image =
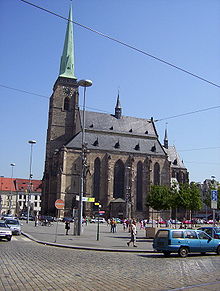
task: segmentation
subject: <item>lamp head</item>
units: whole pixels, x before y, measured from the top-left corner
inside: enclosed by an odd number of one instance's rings
[[[29,140],[28,143],[32,144],[36,144],[36,141],[34,140]]]
[[[92,81],[90,80],[82,80],[78,81],[78,86],[84,87],[88,87],[92,86]]]

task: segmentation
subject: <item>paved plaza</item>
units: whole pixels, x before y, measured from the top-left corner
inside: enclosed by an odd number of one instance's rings
[[[71,223],[71,228],[69,232],[69,235],[65,235],[65,224],[61,222],[54,222],[52,226],[37,226],[36,228],[34,222],[31,221],[27,224],[24,220],[22,227],[22,232],[30,238],[40,242],[47,243],[55,245],[59,245],[68,246],[74,248],[101,250],[115,251],[144,252],[153,252],[152,243],[152,239],[146,239],[146,232],[144,229],[140,229],[139,224],[137,227],[138,232],[137,235],[137,248],[134,248],[131,244],[128,248],[127,243],[130,239],[130,234],[127,229],[125,232],[122,224],[118,224],[115,233],[110,233],[110,227],[107,223],[99,225],[99,233],[98,230],[98,225],[89,223],[88,225],[84,225],[83,230],[81,236],[75,236],[74,234],[73,223]]]

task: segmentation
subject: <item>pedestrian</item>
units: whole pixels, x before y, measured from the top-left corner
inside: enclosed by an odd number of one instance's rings
[[[130,230],[131,238],[129,242],[127,242],[128,247],[132,241],[133,244],[133,247],[137,247],[136,242],[136,237],[137,231],[136,224],[135,220],[133,220],[130,225]]]
[[[110,232],[115,233],[116,231],[116,222],[114,218],[113,217],[110,221],[110,224],[111,228]]]
[[[39,221],[38,215],[36,215],[35,218],[35,227],[39,226],[38,225]]]
[[[124,219],[123,222],[123,230],[126,231],[127,226],[126,219]]]
[[[68,232],[70,228],[70,222],[68,221],[65,222],[66,235],[68,235]]]

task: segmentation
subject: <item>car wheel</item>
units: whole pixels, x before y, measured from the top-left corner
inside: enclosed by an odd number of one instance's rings
[[[220,245],[219,245],[216,252],[218,256],[219,254],[220,256]]]
[[[184,258],[188,256],[189,250],[187,247],[180,247],[179,251],[178,252],[179,256],[183,258]]]
[[[165,257],[169,257],[170,256],[170,252],[168,251],[164,251],[163,253]]]
[[[11,241],[11,237],[7,237],[7,241]]]

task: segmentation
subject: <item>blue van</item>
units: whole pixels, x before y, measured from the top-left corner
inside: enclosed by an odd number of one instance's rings
[[[220,256],[220,239],[215,239],[211,237],[206,233],[200,230],[184,229],[160,229],[156,234],[153,243],[153,247],[156,251],[161,252],[166,256],[168,256],[172,253],[178,253],[180,257],[187,257],[188,253],[193,252],[204,254],[207,252],[215,252]]]

